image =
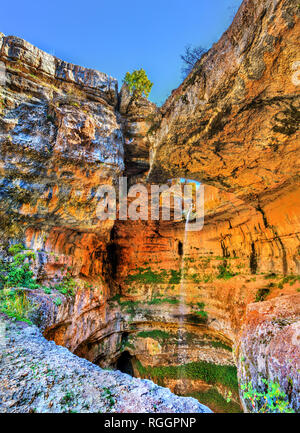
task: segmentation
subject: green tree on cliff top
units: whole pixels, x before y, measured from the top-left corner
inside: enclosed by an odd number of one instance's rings
[[[153,84],[148,78],[146,73],[144,69],[139,69],[141,70],[136,70],[131,73],[127,72],[124,79],[124,83],[126,83],[129,89],[131,96],[132,94],[134,97],[145,96],[147,99],[151,91]]]

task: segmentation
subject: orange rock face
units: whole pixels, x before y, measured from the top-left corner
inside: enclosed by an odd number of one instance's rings
[[[165,174],[169,177],[186,177],[195,179],[234,193],[248,203],[262,207],[279,191],[281,192],[292,183],[296,191],[295,181],[299,170],[299,139],[298,116],[300,87],[294,77],[294,65],[299,59],[299,7],[294,1],[267,1],[249,0],[243,2],[232,24],[219,41],[203,57],[183,83],[169,98],[162,109],[162,121],[154,139],[151,173],[154,180],[156,171]]]

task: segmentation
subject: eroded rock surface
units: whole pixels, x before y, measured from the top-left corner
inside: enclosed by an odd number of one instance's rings
[[[299,7],[293,0],[245,0],[228,31],[198,63],[189,76],[160,109],[145,99],[133,100],[124,85],[118,95],[117,82],[105,74],[68,64],[41,51],[21,39],[0,34],[1,102],[0,131],[1,158],[0,169],[1,255],[9,244],[19,242],[36,252],[34,272],[38,282],[51,288],[50,294],[41,289],[27,293],[38,305],[35,320],[49,339],[99,366],[121,369],[163,384],[179,394],[211,391],[214,387],[224,399],[231,391],[233,400],[239,404],[238,382],[251,381],[261,387],[260,376],[279,381],[295,410],[299,410],[299,373],[289,361],[300,359],[300,347],[298,338],[299,316],[294,307],[298,302],[300,264],[299,153],[299,87],[293,77],[299,49]],[[149,187],[149,182],[180,177],[199,180],[205,184],[205,222],[203,230],[184,236],[185,223],[161,221],[101,221],[97,218],[98,186],[102,184],[117,185],[119,176],[128,175],[129,186],[139,180]],[[74,296],[63,296],[54,286],[69,274],[77,284]],[[54,356],[70,353],[35,336],[35,349],[41,343],[45,351],[55,347]],[[72,362],[91,368],[93,373],[102,371],[74,356]],[[113,385],[124,377],[118,373],[105,372]],[[135,407],[132,399],[116,410],[128,411]],[[91,404],[92,409],[108,410],[101,400]],[[36,400],[40,409],[47,411],[44,400]],[[245,357],[248,367],[244,372],[242,361]],[[139,406],[138,410],[151,410],[150,406]],[[282,346],[283,337],[287,340],[288,348]],[[62,408],[55,396],[55,408]],[[188,364],[186,373],[179,367]],[[26,405],[19,410],[30,410]]]
[[[268,377],[270,380],[278,381],[282,389],[285,389],[288,396],[289,401],[298,413],[300,409],[300,359],[299,355],[300,337],[300,294],[295,295],[284,296],[258,304],[252,304],[248,305],[245,320],[242,330],[241,343],[239,349],[239,378],[242,383],[252,383],[253,387],[261,391],[265,391],[265,386],[261,379]],[[251,410],[248,402],[248,408],[245,403],[246,410]]]
[[[117,82],[106,74],[69,64],[45,53],[19,38],[9,36],[0,38],[1,84],[1,113],[0,132],[1,154],[1,227],[9,238],[10,232],[5,229],[10,225],[15,235],[24,236],[27,228],[31,227],[31,238],[35,249],[41,247],[47,251],[45,244],[51,230],[55,230],[59,235],[59,227],[75,231],[77,236],[90,230],[94,233],[98,231],[104,237],[109,234],[112,224],[102,224],[96,216],[96,207],[98,202],[97,189],[100,184],[114,184],[124,168],[123,136],[119,119],[115,111],[118,98]]]
[[[48,412],[52,413],[69,412],[122,412],[147,413],[151,412],[182,413],[211,413],[210,409],[191,398],[183,398],[173,395],[170,390],[160,387],[149,381],[137,379],[119,372],[105,371],[84,359],[79,358],[64,348],[46,340],[36,327],[25,327],[19,324],[13,325],[7,322],[5,342],[6,347],[1,346],[0,378],[1,382],[0,393],[0,412],[21,413],[34,412],[41,413]]]
[[[234,193],[239,197],[252,204],[259,203],[263,206],[271,194],[275,194],[292,184],[296,187],[299,170],[299,99],[300,87],[294,79],[294,63],[299,60],[299,6],[294,0],[244,0],[232,24],[219,41],[206,53],[180,87],[174,91],[162,108],[162,122],[157,131],[152,152],[152,165],[151,174],[155,179],[155,171],[159,176],[178,177],[190,177]]]

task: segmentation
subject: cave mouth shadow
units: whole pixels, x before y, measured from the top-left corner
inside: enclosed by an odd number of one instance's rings
[[[122,372],[123,373],[129,374],[130,376],[134,377],[134,372],[132,362],[133,357],[132,357],[128,351],[124,351],[117,360],[116,365],[116,369]]]
[[[178,254],[181,258],[183,255],[183,243],[180,241],[178,241]]]

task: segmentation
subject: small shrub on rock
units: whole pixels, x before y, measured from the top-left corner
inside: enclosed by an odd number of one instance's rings
[[[139,69],[141,70],[136,70],[131,73],[127,72],[124,79],[124,83],[127,84],[128,88],[129,88],[130,94],[136,97],[145,96],[147,99],[151,91],[153,84],[148,78],[146,73],[144,69]]]
[[[265,391],[261,392],[254,388],[251,382],[240,386],[242,390],[244,399],[251,405],[252,412],[259,413],[294,413],[294,410],[290,406],[287,395],[281,390],[279,383],[262,379],[265,386]]]

